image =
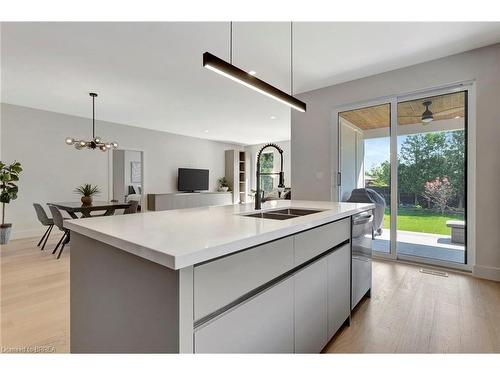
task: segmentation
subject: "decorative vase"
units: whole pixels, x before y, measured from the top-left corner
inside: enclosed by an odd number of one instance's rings
[[[222,186],[221,189],[221,191],[226,192],[230,189],[229,188],[228,186]]]
[[[90,196],[82,196],[81,199],[82,204],[85,205],[91,205],[92,203],[92,197]]]
[[[10,238],[12,226],[11,222],[7,224],[0,224],[0,245],[4,245],[8,243]]]

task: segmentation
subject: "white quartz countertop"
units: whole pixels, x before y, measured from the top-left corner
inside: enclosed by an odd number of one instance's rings
[[[284,220],[278,220],[246,217],[239,214],[255,212],[253,203],[238,205],[205,207],[188,209],[150,212],[126,215],[120,215],[66,220],[64,226],[73,231],[118,248],[143,258],[173,269],[183,268],[283,237],[374,208],[373,204],[326,202],[316,201],[279,200],[266,202],[262,205],[263,211],[289,207],[324,210],[322,212]]]

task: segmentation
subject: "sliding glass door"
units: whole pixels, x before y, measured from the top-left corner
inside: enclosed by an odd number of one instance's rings
[[[452,264],[466,264],[466,243],[465,239],[466,227],[466,135],[467,91],[461,91],[433,96],[426,96],[398,102],[397,150],[398,160],[397,251],[400,258],[414,259]]]
[[[396,97],[369,105],[348,107],[336,112],[338,130],[337,137],[339,147],[337,189],[339,201],[375,201],[377,205],[375,216],[374,253],[381,256],[459,268],[467,263],[467,155],[468,91],[462,87],[416,95]]]

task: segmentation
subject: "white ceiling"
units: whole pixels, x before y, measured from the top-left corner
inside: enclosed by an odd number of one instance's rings
[[[202,68],[202,53],[208,51],[227,60],[229,45],[229,23],[187,23],[2,23],[2,102],[87,117],[91,115],[90,91],[98,92],[96,114],[98,119],[204,138],[250,144],[290,139],[290,111],[286,106]],[[500,23],[294,23],[295,91],[302,92],[399,68],[495,43],[500,41]],[[234,23],[234,64],[244,69],[257,71],[257,76],[286,91],[290,88],[290,36],[288,23]]]

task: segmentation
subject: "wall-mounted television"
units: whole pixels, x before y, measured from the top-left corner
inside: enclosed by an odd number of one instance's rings
[[[178,168],[178,191],[187,192],[191,192],[207,190],[209,189],[209,170],[200,169]]]

